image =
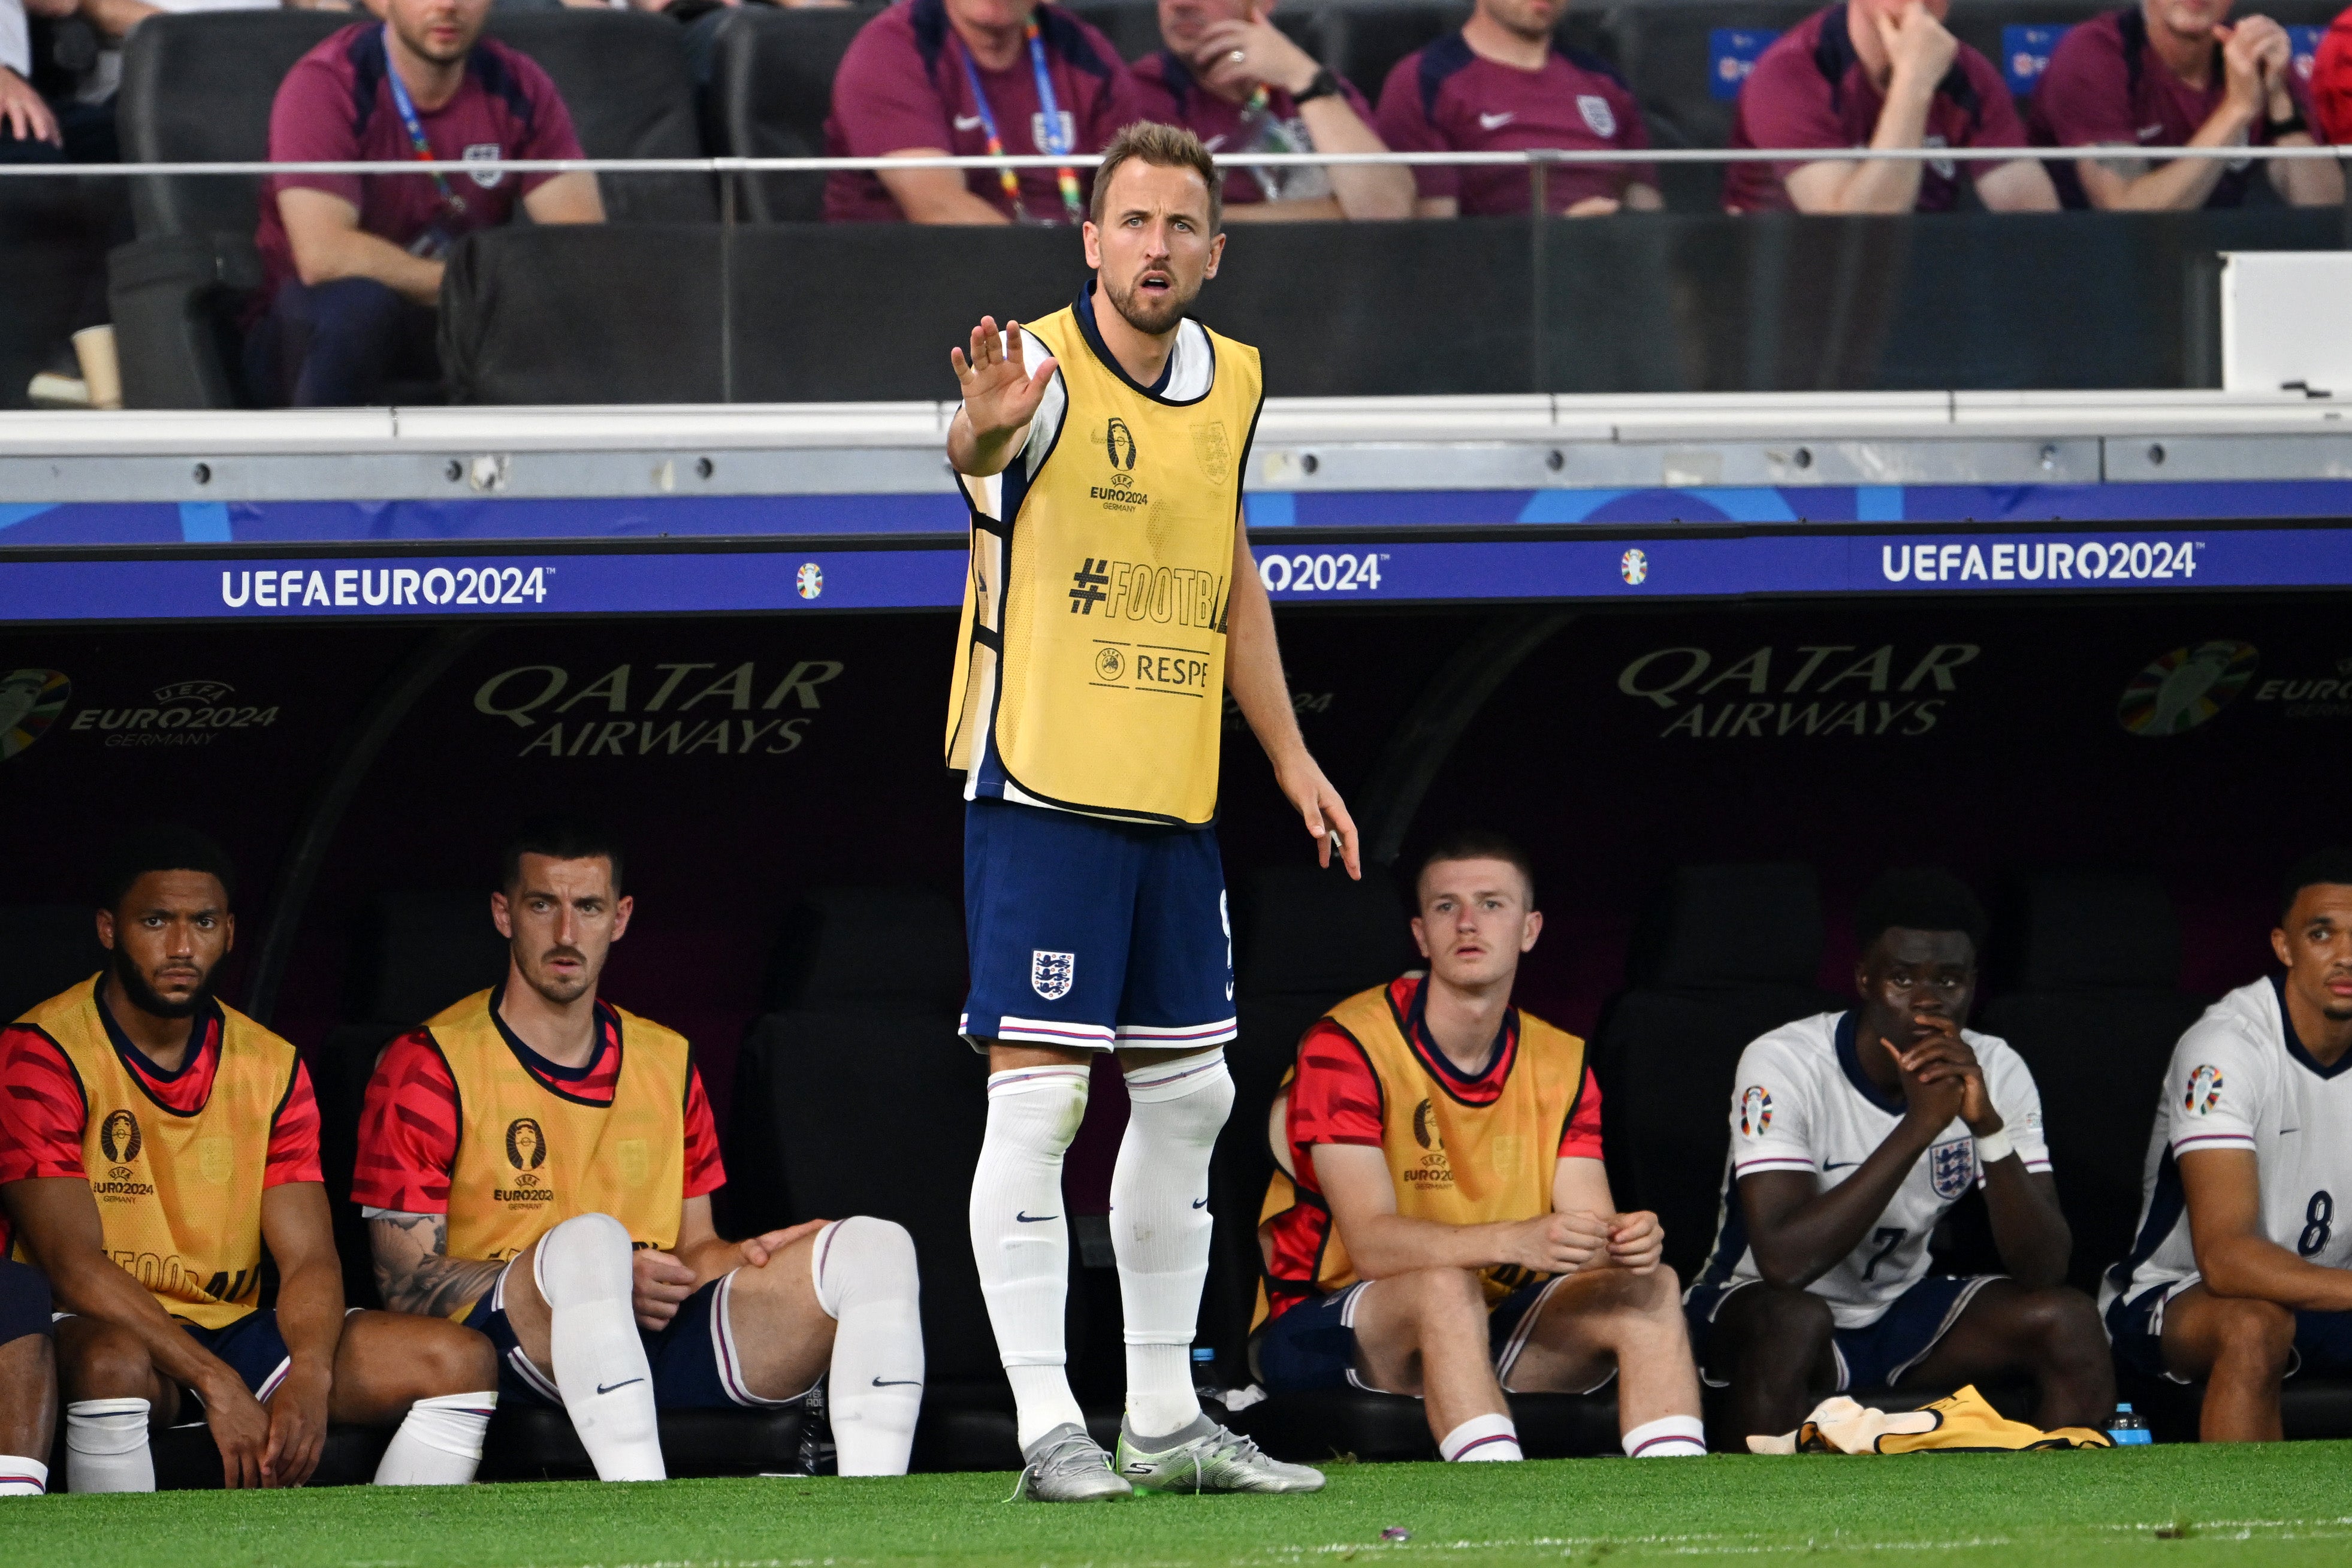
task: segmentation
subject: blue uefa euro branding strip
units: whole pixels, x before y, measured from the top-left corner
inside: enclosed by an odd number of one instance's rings
[[[1708,87],[1711,98],[1724,101],[1737,100],[1742,86],[1759,57],[1779,36],[1777,29],[1717,28],[1710,30],[1708,45]]]
[[[2021,99],[2030,97],[2049,63],[2055,47],[2071,27],[2053,25],[2007,25],[2002,27],[2000,69],[2011,95]]]

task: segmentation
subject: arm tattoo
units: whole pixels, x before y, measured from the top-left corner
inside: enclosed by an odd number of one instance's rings
[[[393,1310],[429,1316],[448,1316],[469,1305],[489,1289],[505,1265],[498,1260],[449,1259],[446,1254],[448,1224],[445,1215],[379,1211],[368,1219],[376,1282],[386,1305]]]

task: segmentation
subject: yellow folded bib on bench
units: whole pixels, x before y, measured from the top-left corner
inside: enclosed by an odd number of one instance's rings
[[[2004,1418],[1970,1385],[1916,1411],[1885,1412],[1841,1396],[1821,1403],[1796,1432],[1779,1435],[1751,1435],[1746,1439],[1751,1453],[1808,1453],[1891,1454],[1932,1451],[2012,1451],[2113,1448],[2107,1435],[2086,1427],[2072,1427],[2047,1430]]]

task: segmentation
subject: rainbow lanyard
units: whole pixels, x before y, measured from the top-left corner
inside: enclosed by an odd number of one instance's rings
[[[434,162],[435,157],[412,99],[392,57],[390,26],[387,22],[383,30],[387,84],[416,158],[420,162]],[[432,172],[431,177],[442,200],[447,204],[453,215],[462,215],[467,210],[465,200],[454,191],[442,172],[436,168]]]
[[[1067,156],[1074,149],[1075,135],[1065,131],[1046,64],[1039,26],[1033,18],[1026,26],[1026,41],[1042,112],[1041,152],[1049,156]],[[959,53],[986,135],[987,152],[992,158],[1007,155],[999,126],[968,48],[960,47]],[[1085,208],[1075,169],[1066,166],[1056,170],[1057,183],[1068,221],[1075,225],[1084,222]],[[1016,171],[1002,166],[998,172],[1002,187],[1018,222],[1027,220]]]
[[[1244,105],[1243,119],[1255,132],[1255,140],[1261,141],[1268,152],[1295,152],[1312,151],[1311,146],[1302,146],[1293,138],[1282,119],[1272,111],[1268,89],[1263,84],[1254,87]],[[1268,200],[1280,200],[1281,171],[1255,165],[1250,172]]]

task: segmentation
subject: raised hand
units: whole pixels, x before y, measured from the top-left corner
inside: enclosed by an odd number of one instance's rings
[[[975,440],[984,444],[1003,439],[1024,428],[1037,410],[1055,365],[1050,355],[1042,360],[1033,373],[1026,369],[1024,338],[1018,321],[1008,322],[1001,340],[993,319],[984,316],[971,336],[969,351],[951,348],[950,361],[961,388],[964,413]]]
[[[2254,24],[2267,19],[2248,18],[2234,26],[2216,26],[2212,34],[2221,44],[2226,103],[2250,120],[2262,117],[2266,105],[2267,92],[2263,61],[2263,30]]]
[[[1932,90],[1949,69],[1957,55],[1958,41],[1920,0],[1910,0],[1897,16],[1891,18],[1882,12],[1872,12],[1873,21],[1891,63],[1893,77],[1918,89]]]
[[[1265,85],[1295,93],[1311,85],[1320,67],[1314,58],[1255,9],[1247,18],[1232,18],[1213,23],[1203,31],[1191,63],[1205,86],[1213,90]]]

